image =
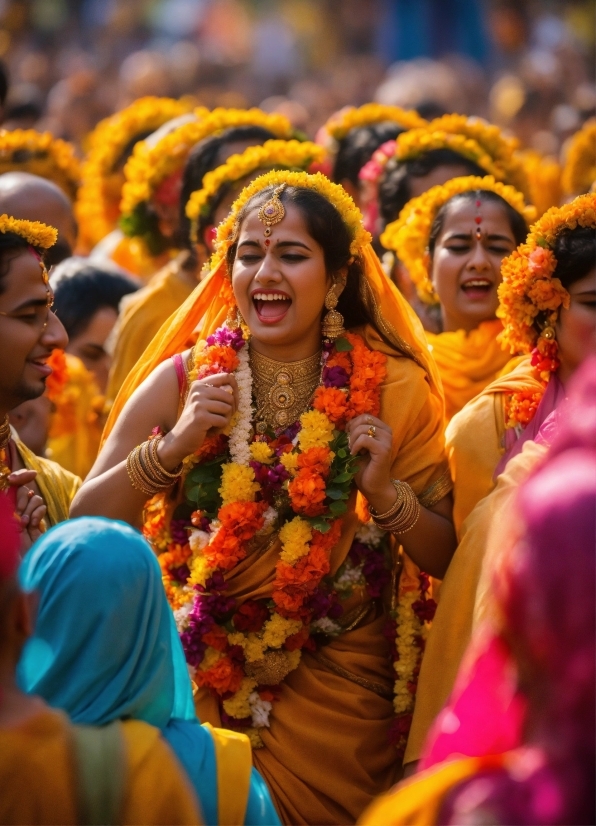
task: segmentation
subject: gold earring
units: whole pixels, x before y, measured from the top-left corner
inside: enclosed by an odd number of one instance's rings
[[[237,329],[243,325],[245,325],[245,321],[238,307],[236,306],[230,308],[228,312],[226,320],[226,324],[229,329]]]
[[[345,333],[344,324],[344,318],[342,314],[335,309],[338,303],[338,297],[335,292],[335,283],[328,292],[325,298],[325,307],[328,311],[325,315],[322,322],[322,334],[324,338],[334,340],[341,336]]]

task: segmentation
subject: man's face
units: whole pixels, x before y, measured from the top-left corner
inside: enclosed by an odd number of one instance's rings
[[[2,355],[2,368],[0,372],[0,402],[6,411],[29,399],[36,398],[44,392],[46,380],[51,371],[46,362],[54,348],[65,348],[69,339],[62,324],[48,306],[51,295],[49,288],[43,281],[40,263],[31,250],[19,250],[8,254],[8,271],[0,281],[0,351]]]

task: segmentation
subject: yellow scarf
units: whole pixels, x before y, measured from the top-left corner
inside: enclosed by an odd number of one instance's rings
[[[497,319],[483,322],[475,329],[468,333],[462,330],[437,334],[427,332],[429,349],[437,364],[442,381],[445,396],[446,420],[448,421],[498,376],[510,359],[509,355],[502,349],[497,340],[497,336],[503,329],[501,321]]]
[[[71,503],[81,484],[80,478],[61,467],[57,463],[36,455],[19,440],[15,438],[15,445],[23,463],[26,468],[37,472],[36,483],[47,508],[46,521],[50,527],[69,518],[69,511]]]

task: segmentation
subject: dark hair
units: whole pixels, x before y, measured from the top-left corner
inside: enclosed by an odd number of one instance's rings
[[[138,289],[139,283],[132,278],[108,266],[95,264],[84,258],[73,257],[66,260],[54,268],[50,282],[54,291],[55,303],[54,307],[56,314],[62,322],[71,339],[85,330],[95,313],[105,307],[112,307],[117,313],[122,298]]]
[[[350,249],[351,239],[349,232],[339,212],[325,197],[311,188],[290,186],[285,188],[279,197],[283,203],[295,205],[300,211],[305,221],[309,234],[323,249],[326,271],[330,276],[347,266],[347,276],[346,285],[339,298],[337,309],[344,317],[345,326],[348,330],[365,325],[372,326],[386,344],[396,351],[402,352],[396,342],[390,340],[377,325],[372,313],[364,300],[362,285],[364,275],[361,261],[351,255]],[[248,201],[238,216],[238,227],[250,212],[271,198],[275,187],[269,186],[259,192]],[[233,243],[227,251],[227,270],[231,273],[237,250],[237,243]],[[402,354],[412,357],[405,350]]]
[[[516,246],[524,242],[527,236],[528,228],[524,217],[499,195],[491,190],[471,190],[454,195],[438,211],[432,225],[429,237],[428,247],[431,257],[433,256],[437,240],[441,233],[449,210],[456,202],[464,202],[479,199],[485,202],[497,204],[502,207],[507,215]]]
[[[22,252],[30,248],[34,249],[42,258],[45,250],[33,247],[22,237],[16,233],[8,232],[0,233],[0,295],[4,290],[3,281],[8,274],[10,267],[10,262],[18,255]]]
[[[4,61],[0,60],[0,106],[4,106],[7,97],[9,86],[9,76],[8,69]]]
[[[374,152],[385,142],[396,139],[398,135],[405,130],[394,122],[388,121],[351,129],[344,138],[339,141],[339,147],[335,159],[332,177],[333,182],[339,183],[347,179],[356,187],[359,181],[359,173],[362,168],[371,158]]]
[[[396,219],[403,208],[412,197],[410,182],[411,178],[422,177],[427,175],[439,166],[464,166],[468,175],[486,176],[487,172],[475,163],[450,149],[435,149],[409,161],[400,162],[393,158],[388,161],[379,184],[379,208],[384,226]]]
[[[596,228],[578,226],[573,229],[566,229],[556,236],[554,251],[557,263],[553,276],[558,278],[566,290],[575,283],[585,277],[596,265]]]
[[[193,246],[190,236],[190,222],[186,215],[185,208],[192,193],[202,187],[202,183],[205,175],[220,165],[220,152],[228,144],[243,141],[252,141],[263,143],[276,137],[273,133],[263,127],[250,125],[230,128],[218,135],[209,137],[198,143],[191,152],[187,161],[183,176],[180,204],[180,246],[193,250]],[[201,217],[199,227],[199,238],[201,238],[204,229],[213,222],[213,216],[229,189],[229,185],[223,185],[210,203],[209,208],[209,215]]]

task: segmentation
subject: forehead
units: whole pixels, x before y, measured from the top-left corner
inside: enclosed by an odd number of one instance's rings
[[[481,225],[484,232],[489,231],[499,232],[499,234],[513,236],[508,215],[504,205],[474,197],[469,200],[457,199],[448,205],[443,225],[443,233],[462,230],[469,233],[472,227],[478,226],[475,220],[479,215],[482,219]],[[476,201],[480,201],[480,206],[476,206]]]
[[[298,208],[292,204],[284,204],[285,214],[281,221],[271,227],[272,231],[271,238],[276,241],[287,240],[297,240],[307,244],[311,247],[317,245],[315,240],[310,235],[304,217]],[[262,202],[250,210],[241,224],[239,238],[239,244],[246,240],[263,240],[265,226],[259,218],[258,213]]]
[[[30,250],[18,250],[7,254],[5,261],[7,262],[7,271],[2,281],[2,291],[1,295],[4,302],[17,305],[30,300],[43,299],[47,294],[47,289],[42,279],[42,274],[39,261]]]

